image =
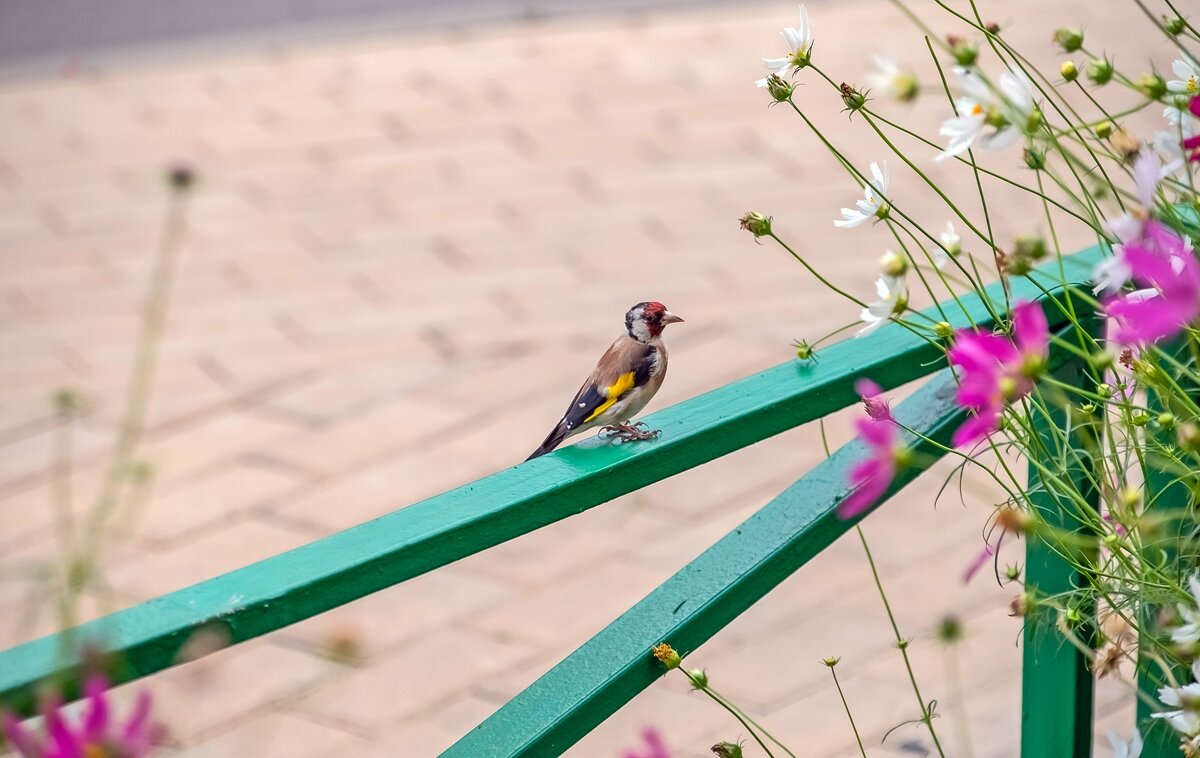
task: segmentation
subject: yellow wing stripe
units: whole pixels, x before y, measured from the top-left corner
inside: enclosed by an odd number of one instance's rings
[[[613,405],[624,393],[633,388],[635,380],[635,376],[634,372],[629,372],[621,375],[614,384],[607,388],[606,392],[608,399],[597,407],[584,421],[584,423],[592,421]]]

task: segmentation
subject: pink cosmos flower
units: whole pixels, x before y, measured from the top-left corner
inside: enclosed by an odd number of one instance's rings
[[[670,753],[661,735],[657,730],[651,728],[643,731],[643,739],[647,748],[647,752],[628,751],[623,754],[623,758],[671,758]]]
[[[967,330],[960,331],[948,353],[950,362],[962,368],[958,396],[960,405],[975,412],[953,435],[954,446],[970,445],[982,440],[997,429],[1006,403],[1023,397],[1032,390],[1034,380],[1044,367],[1048,354],[1049,337],[1047,320],[1040,306],[1030,302],[1020,302],[1013,307],[1013,338],[998,334]]]
[[[1195,162],[1200,162],[1200,135],[1185,139],[1183,143],[1184,152],[1188,155],[1188,160]],[[1200,118],[1200,96],[1192,98],[1189,103],[1189,111],[1198,118]]]
[[[886,421],[879,421],[872,418],[858,419],[856,423],[859,438],[869,449],[868,457],[854,466],[850,473],[850,482],[855,488],[839,506],[837,515],[843,520],[853,518],[878,502],[894,478],[898,467],[898,458],[903,454],[898,445],[898,431],[889,414]]]
[[[873,421],[894,421],[890,409],[890,401],[882,396],[883,391],[881,387],[870,379],[863,378],[856,381],[854,386],[862,401],[866,412]]]
[[[1118,323],[1113,338],[1123,344],[1145,344],[1177,334],[1187,325],[1200,318],[1200,264],[1191,250],[1188,241],[1156,220],[1146,224],[1143,236],[1138,241],[1125,244],[1123,255],[1131,270],[1133,279],[1146,288],[1109,300],[1105,305],[1106,311]]]
[[[83,719],[71,725],[64,716],[62,699],[50,700],[42,709],[46,732],[41,738],[33,734],[12,714],[3,713],[3,730],[10,744],[23,758],[91,758],[98,755],[107,758],[141,758],[148,755],[165,736],[164,728],[150,719],[152,701],[148,691],[140,693],[129,719],[122,725],[115,724],[107,697],[108,680],[100,674],[87,678],[84,689],[87,706]]]

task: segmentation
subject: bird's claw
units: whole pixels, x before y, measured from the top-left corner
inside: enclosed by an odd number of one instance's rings
[[[619,424],[602,427],[600,431],[608,433],[607,439],[612,440],[616,439],[623,442],[652,440],[660,436],[662,430],[651,430],[646,423],[640,421],[633,424]]]

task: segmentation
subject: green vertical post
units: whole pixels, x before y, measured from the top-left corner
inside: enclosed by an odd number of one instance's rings
[[[1065,639],[1057,627],[1059,610],[1034,603],[1026,616],[1023,637],[1022,715],[1021,758],[1089,758],[1092,753],[1093,678],[1087,657]],[[1026,584],[1035,596],[1055,595],[1082,586],[1089,580],[1061,555],[1062,545],[1050,544],[1035,533],[1028,535],[1026,554]],[[1085,485],[1077,458],[1064,445],[1080,446],[1076,431],[1065,441],[1069,410],[1047,401],[1049,416],[1035,412],[1034,426],[1041,443],[1042,462],[1053,470],[1065,464],[1091,506],[1098,507],[1098,496],[1094,489]],[[1077,504],[1051,491],[1037,467],[1029,466],[1029,500],[1047,524],[1068,531],[1082,530]],[[1086,379],[1086,365],[1075,359],[1053,373],[1057,379],[1077,386]],[[1079,608],[1083,619],[1094,616],[1094,608]],[[1077,446],[1074,450],[1085,463],[1090,457]],[[1079,635],[1090,642],[1094,634],[1085,629]],[[1076,557],[1087,558],[1086,552]]]

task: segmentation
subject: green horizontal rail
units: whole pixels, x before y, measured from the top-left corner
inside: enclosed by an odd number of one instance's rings
[[[219,627],[232,644],[247,640],[325,612],[826,415],[857,400],[852,381],[867,375],[887,389],[930,374],[942,361],[941,350],[900,326],[888,325],[871,335],[825,348],[816,364],[787,363],[675,405],[646,419],[663,433],[654,443],[563,449],[293,550],[54,635],[0,652],[0,704],[19,712],[30,712],[39,683],[56,680],[70,697],[78,673],[65,651],[96,647],[121,655],[124,667],[112,675],[120,683],[178,664],[180,648],[198,631]],[[1013,281],[1013,297],[1031,299],[1066,282],[1085,282],[1102,251],[1092,248],[1036,273],[1030,280]],[[974,295],[961,299],[966,312],[947,310],[947,318],[958,327],[973,322],[987,329],[993,325],[983,302]],[[1045,307],[1052,327],[1066,322],[1058,300]],[[1003,293],[993,286],[990,297],[1003,302]],[[933,319],[942,318],[938,309],[925,311]]]
[[[864,518],[869,512],[851,520],[839,519],[836,510],[849,493],[848,470],[864,456],[865,447],[855,440],[841,448],[733,530],[443,753],[443,758],[525,757],[559,755],[666,672],[664,667],[650,656],[651,647],[665,640],[683,655],[695,650]],[[900,471],[880,504],[903,488],[939,458],[966,414],[956,400],[957,383],[949,369],[940,372],[893,411],[900,425],[916,433],[904,432],[902,437],[921,463]],[[1068,351],[1056,350],[1050,362],[1055,367],[1072,358]]]

